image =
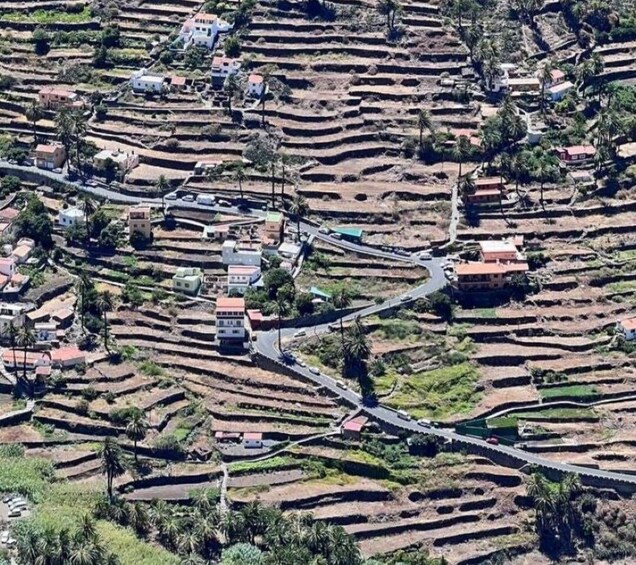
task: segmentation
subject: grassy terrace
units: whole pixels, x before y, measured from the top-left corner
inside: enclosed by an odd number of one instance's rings
[[[586,421],[599,420],[599,416],[591,409],[583,408],[550,408],[548,409],[516,413],[512,415],[488,420],[488,427],[492,429],[497,428],[501,428],[516,427],[518,420],[543,421],[551,421],[564,422],[585,420]]]
[[[547,400],[564,397],[570,397],[584,399],[592,399],[598,395],[598,391],[594,386],[588,385],[567,385],[561,386],[540,389],[539,392],[543,400]]]
[[[480,399],[481,394],[475,391],[475,385],[479,379],[479,373],[476,367],[467,362],[455,365],[413,374],[404,378],[396,392],[389,397],[387,404],[397,409],[404,409],[417,418],[425,417],[437,419],[445,419],[458,415],[468,414]]]
[[[84,6],[82,10],[78,12],[39,9],[34,11],[19,11],[9,12],[0,16],[0,21],[32,23],[41,24],[76,23],[86,23],[92,19],[90,7]]]

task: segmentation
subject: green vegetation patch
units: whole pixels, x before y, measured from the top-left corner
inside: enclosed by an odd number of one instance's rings
[[[250,461],[231,463],[228,467],[228,472],[235,474],[244,474],[265,472],[290,468],[298,467],[299,463],[294,458],[287,456],[277,456],[260,461]]]
[[[4,14],[0,17],[0,20],[14,22],[27,22],[41,24],[78,23],[85,23],[91,21],[92,18],[89,6],[84,6],[81,11],[72,11],[50,10],[40,9],[32,11],[15,11]]]
[[[24,456],[24,449],[17,445],[0,446],[0,492],[15,492],[25,496],[36,502],[42,500],[53,477],[53,467],[50,461],[41,458]]]
[[[537,420],[548,420],[552,419],[561,421],[572,420],[570,421],[587,420],[600,420],[599,416],[592,409],[586,408],[550,408],[539,411],[517,413],[514,417],[518,419]]]
[[[138,565],[179,565],[181,559],[162,548],[154,546],[144,542],[138,538],[132,530],[115,525],[109,522],[100,520],[96,524],[96,528],[108,550],[117,555],[123,565],[131,564]]]
[[[588,385],[566,385],[564,386],[552,387],[539,389],[539,393],[544,400],[563,397],[590,398],[598,397],[598,391],[594,386]]]
[[[397,391],[387,400],[387,404],[397,409],[405,409],[416,418],[425,417],[437,419],[445,419],[455,415],[469,413],[481,397],[479,393],[475,391],[475,384],[479,379],[479,371],[467,361],[459,364],[419,373],[404,377]]]

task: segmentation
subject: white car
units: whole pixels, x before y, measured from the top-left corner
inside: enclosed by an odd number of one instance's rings
[[[21,511],[16,509],[14,510],[10,510],[10,511],[7,516],[9,517],[7,518],[13,518],[20,517],[21,515]]]
[[[306,330],[300,330],[296,332],[293,337],[296,338],[302,337],[306,336]]]
[[[297,364],[300,366],[304,368],[305,366],[306,368],[306,363],[304,361],[300,360],[299,361],[298,359]]]
[[[331,236],[334,239],[340,240],[342,236],[341,235],[340,233],[332,233]]]
[[[10,531],[6,530],[4,531],[3,531],[0,537],[0,544],[5,545],[6,545],[9,539],[9,532]]]
[[[231,206],[230,202],[229,202],[225,200],[219,200],[218,203],[219,206],[224,207],[229,207]]]
[[[320,370],[316,367],[313,366],[309,367],[309,371],[314,374],[318,375],[320,374]]]
[[[166,200],[177,200],[177,194],[173,192],[168,194],[164,197],[165,199]]]
[[[346,385],[343,381],[339,380],[336,383],[337,387],[342,388],[340,389],[345,389],[347,388]]]
[[[431,421],[426,419],[419,419],[417,422],[418,425],[423,426],[429,426],[431,425]]]
[[[185,194],[187,195],[183,196],[182,200],[186,202],[194,202],[195,200],[195,196],[191,194]]]
[[[323,234],[329,234],[330,232],[329,228],[325,227],[320,227],[318,231]]]
[[[410,294],[408,294],[403,296],[399,299],[403,302],[406,302],[412,300],[413,298],[414,297]]]
[[[215,201],[215,197],[213,196],[201,194],[196,197],[196,202],[201,205],[213,205]]]
[[[428,260],[432,259],[432,254],[428,251],[422,251],[417,254],[419,258],[423,259]]]
[[[409,421],[411,418],[410,414],[403,410],[398,410],[397,413],[398,418]]]

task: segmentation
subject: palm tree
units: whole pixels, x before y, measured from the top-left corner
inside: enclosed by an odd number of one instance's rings
[[[165,194],[171,186],[164,175],[160,175],[157,181],[156,185],[157,191],[161,194],[162,204],[162,209],[165,216]]]
[[[232,113],[232,101],[238,89],[238,82],[236,76],[231,74],[227,76],[224,82],[223,88],[225,93],[227,97],[228,107],[228,113],[231,117]]]
[[[271,163],[270,164],[271,186],[272,209],[275,209],[275,201],[276,195],[275,197],[276,164],[276,160],[272,159]]]
[[[273,305],[274,307],[273,309],[278,321],[277,327],[278,335],[278,349],[282,354],[282,343],[281,339],[282,321],[282,317],[286,315],[289,310],[289,306],[287,302],[286,297],[279,292]]]
[[[543,210],[545,213],[544,190],[544,186],[546,182],[550,179],[554,172],[553,165],[549,162],[547,158],[542,158],[538,160],[536,172],[540,182],[540,202]]]
[[[281,169],[280,179],[281,183],[281,202],[284,209],[285,207],[285,185],[287,178],[287,170],[286,165],[289,165],[290,159],[288,155],[284,153],[280,153],[279,157]]]
[[[124,474],[126,470],[123,455],[121,448],[114,438],[110,437],[106,437],[103,442],[100,448],[99,454],[101,462],[102,473],[106,475],[107,479],[107,494],[111,503],[113,499],[113,479]]]
[[[23,378],[26,382],[27,360],[27,352],[29,348],[34,346],[36,342],[36,337],[35,333],[33,329],[25,325],[21,326],[17,333],[17,342],[23,349],[24,358],[23,367]]]
[[[68,561],[70,565],[93,565],[100,562],[102,557],[95,544],[88,542],[81,544],[75,544],[71,549]]]
[[[94,200],[91,198],[90,194],[86,193],[82,197],[84,213],[84,219],[87,226],[92,215],[97,211],[98,207]]]
[[[82,144],[87,132],[87,119],[83,112],[78,110],[71,113],[71,118],[73,125],[73,133],[76,150],[76,161],[78,172],[82,175]]]
[[[240,162],[236,167],[234,171],[234,179],[238,184],[240,195],[241,200],[245,199],[244,198],[243,189],[242,183],[246,180],[245,166]]]
[[[469,154],[470,148],[470,142],[466,136],[461,135],[457,140],[453,148],[452,153],[453,157],[459,164],[459,170],[458,177],[462,177],[462,166],[465,159]]]
[[[343,370],[350,375],[352,372],[363,386],[363,380],[366,376],[366,362],[370,354],[370,348],[360,318],[356,317],[353,324],[349,329],[345,337],[342,354],[343,358]]]
[[[461,198],[465,203],[467,195],[473,194],[475,191],[475,181],[472,175],[468,174],[459,178],[458,185],[460,199]]]
[[[29,106],[26,111],[26,119],[31,122],[33,130],[34,147],[38,143],[37,126],[38,121],[43,118],[43,112],[42,108],[36,100],[33,100]]]
[[[129,523],[138,535],[145,536],[150,529],[150,517],[146,508],[147,507],[137,502],[130,505]]]
[[[114,302],[114,297],[111,291],[106,290],[98,295],[96,303],[97,308],[101,311],[103,317],[104,331],[104,345],[107,352],[110,353],[108,344],[109,332],[109,324],[107,316],[107,313],[113,310]]]
[[[13,365],[16,370],[17,368],[16,351],[18,330],[12,321],[11,321],[5,329],[3,333],[3,337],[6,337],[8,340],[12,351]]]
[[[301,232],[300,225],[302,218],[306,215],[309,210],[308,204],[305,198],[300,194],[297,191],[291,203],[290,212],[296,217],[297,230],[299,241]]]
[[[144,413],[140,410],[134,410],[131,414],[126,426],[126,435],[133,442],[135,463],[138,463],[137,442],[140,440],[144,439],[147,432],[148,426],[146,419],[144,417]]]
[[[544,114],[545,112],[545,95],[546,85],[552,82],[552,73],[554,69],[554,65],[552,61],[548,60],[542,69],[540,74],[541,88],[541,113]]]
[[[56,134],[65,150],[67,158],[67,165],[70,171],[71,157],[71,151],[74,140],[74,126],[71,114],[71,110],[67,108],[63,108],[58,111],[55,118]]]
[[[340,286],[337,291],[333,294],[332,299],[333,306],[338,310],[342,310],[349,307],[352,302],[351,296],[347,289],[343,286]],[[344,313],[340,318],[341,347],[344,348],[345,336],[343,319],[344,321]]]
[[[422,152],[423,146],[423,133],[425,129],[432,131],[432,127],[433,127],[431,118],[430,113],[427,109],[421,109],[418,113],[419,142],[420,152]]]
[[[85,271],[82,271],[78,276],[75,286],[77,293],[79,297],[80,319],[82,330],[85,330],[85,316],[87,308],[87,297],[92,287],[92,283]]]

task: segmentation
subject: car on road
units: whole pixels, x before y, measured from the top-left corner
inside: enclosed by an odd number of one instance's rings
[[[407,412],[403,410],[398,410],[397,413],[398,418],[408,421],[412,420],[411,419],[411,415]]]
[[[334,239],[340,240],[342,236],[341,235],[340,233],[332,233],[331,236]]]
[[[421,251],[417,253],[417,256],[421,259],[428,260],[432,259],[432,254],[428,251]]]
[[[218,206],[225,207],[229,207],[231,206],[230,202],[229,202],[225,200],[220,200],[217,202]]]
[[[337,330],[338,330],[338,326],[335,324],[329,324],[327,328],[329,332],[333,332]]]
[[[98,185],[98,183],[97,182],[93,180],[90,180],[86,182],[87,185],[91,187],[97,187]]]
[[[306,330],[298,330],[293,336],[294,338],[298,338],[306,336]]]
[[[316,367],[313,366],[309,367],[309,371],[314,374],[318,375],[320,374],[320,370]]]
[[[178,198],[177,193],[173,192],[168,194],[164,197],[166,201],[167,200],[171,200],[171,201],[179,199]]]
[[[201,205],[213,205],[215,201],[215,197],[210,195],[200,194],[196,197],[196,202]]]
[[[424,418],[417,420],[417,423],[418,425],[427,427],[431,425],[431,421],[427,419],[422,419]]]
[[[400,299],[401,302],[405,302],[409,301],[413,299],[413,295],[409,294],[402,296]]]
[[[13,518],[20,517],[21,515],[21,511],[16,509],[12,510],[9,510],[11,511],[7,514],[8,518]]]
[[[306,367],[306,363],[305,362],[301,360],[297,360],[297,364],[301,367]]]
[[[183,201],[188,202],[194,202],[195,200],[195,196],[192,194],[187,194],[182,197],[182,199]]]
[[[492,436],[486,439],[486,443],[493,445],[498,445],[499,443],[499,442],[498,438]]]
[[[336,381],[336,385],[338,388],[345,389],[347,388],[345,383],[341,380],[337,380],[339,381]]]
[[[329,228],[322,226],[324,227],[320,227],[318,231],[323,234],[329,234],[330,232]]]

